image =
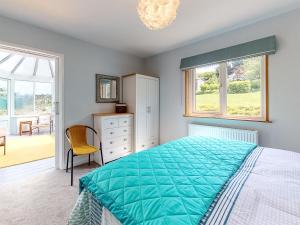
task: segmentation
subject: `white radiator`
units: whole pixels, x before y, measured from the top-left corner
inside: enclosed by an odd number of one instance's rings
[[[188,135],[191,136],[199,136],[212,137],[225,139],[230,140],[236,140],[248,142],[258,144],[258,131],[229,128],[219,127],[213,126],[209,126],[194,124],[189,124]]]

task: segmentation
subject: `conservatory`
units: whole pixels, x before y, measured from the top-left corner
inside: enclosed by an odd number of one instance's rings
[[[41,55],[34,55],[21,52],[15,52],[4,49],[0,49],[0,136],[1,142],[0,155],[5,157],[0,158],[0,168],[6,165],[1,160],[7,159],[13,152],[20,158],[20,152],[24,152],[26,148],[26,144],[31,144],[27,153],[23,158],[28,158],[28,155],[36,155],[36,157],[28,159],[27,161],[35,160],[39,157],[54,156],[54,147],[52,147],[54,140],[53,134],[54,125],[53,106],[55,90],[55,59],[46,57]],[[47,148],[47,153],[40,154],[36,153],[41,152]],[[18,145],[21,148],[17,151]]]

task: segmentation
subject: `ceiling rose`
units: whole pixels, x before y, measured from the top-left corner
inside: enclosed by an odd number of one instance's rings
[[[140,18],[141,20],[145,25],[147,27],[151,30],[159,30],[164,28],[171,24],[175,19],[176,17],[178,7],[180,3],[180,0],[140,0],[138,6],[137,10]]]

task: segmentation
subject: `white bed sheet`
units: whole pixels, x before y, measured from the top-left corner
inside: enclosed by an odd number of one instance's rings
[[[300,154],[293,152],[276,149],[264,148],[253,169],[243,187],[234,205],[226,225],[300,225]]]
[[[256,164],[245,183],[238,197],[228,218],[226,225],[300,225],[300,154],[298,153],[283,150],[268,148],[264,148],[256,163]],[[101,215],[103,216],[102,225],[122,225],[105,207]]]

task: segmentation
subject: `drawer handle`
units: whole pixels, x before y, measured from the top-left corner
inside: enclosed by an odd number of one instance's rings
[[[113,144],[113,141],[110,141],[110,144]]]
[[[127,121],[123,121],[123,123],[127,123]]]
[[[113,151],[108,152],[111,154],[113,154]]]
[[[124,130],[122,131],[126,133],[127,131],[128,130]]]
[[[127,150],[127,147],[122,148],[125,150]]]
[[[145,147],[145,145],[142,145],[142,147]]]
[[[154,142],[151,143],[154,144]]]
[[[122,140],[127,141],[126,137],[125,139]]]
[[[110,132],[111,135],[115,133],[111,132]]]
[[[113,125],[115,123],[111,122],[110,121],[110,125]]]

